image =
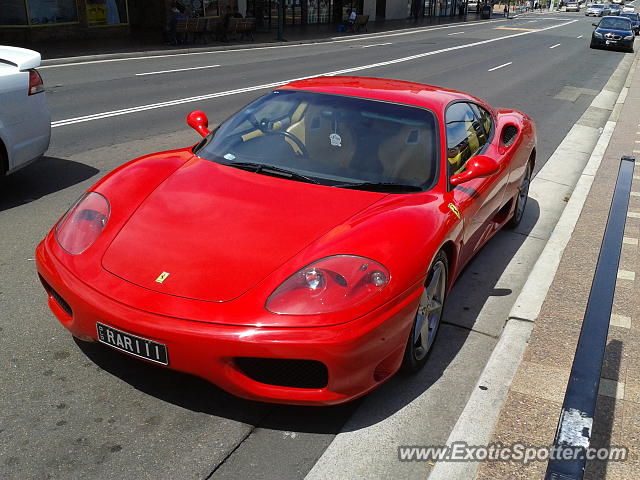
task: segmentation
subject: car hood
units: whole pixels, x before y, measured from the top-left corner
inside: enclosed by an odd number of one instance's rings
[[[225,302],[242,295],[302,249],[334,227],[387,195],[383,193],[367,192],[335,188],[260,175],[194,157],[167,179],[144,200],[115,237],[103,255],[102,264],[107,271],[141,287],[179,297],[216,302]]]

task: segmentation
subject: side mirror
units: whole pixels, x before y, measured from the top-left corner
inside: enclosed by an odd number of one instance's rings
[[[208,119],[205,113],[201,111],[197,110],[188,114],[186,118],[187,123],[203,137],[205,137],[211,132],[208,128]]]
[[[596,23],[592,23],[592,25],[597,27],[599,25]]]
[[[476,178],[481,178],[490,176],[498,172],[499,166],[497,162],[490,157],[483,155],[478,155],[471,158],[467,163],[466,170],[449,178],[452,186],[456,186]]]

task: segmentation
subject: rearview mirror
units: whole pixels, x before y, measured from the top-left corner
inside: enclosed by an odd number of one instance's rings
[[[206,114],[202,111],[196,110],[188,114],[186,118],[187,123],[203,137],[205,137],[211,132],[208,128],[208,119]]]
[[[497,162],[492,158],[484,155],[478,155],[471,158],[467,163],[465,171],[455,175],[450,178],[450,182],[452,186],[456,186],[476,178],[481,178],[490,176],[498,172],[499,166]]]

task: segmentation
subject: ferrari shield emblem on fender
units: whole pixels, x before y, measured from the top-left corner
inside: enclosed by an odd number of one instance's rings
[[[458,209],[453,203],[449,203],[448,206],[448,207],[455,215],[459,220],[461,217],[460,213]]]
[[[163,272],[156,278],[155,282],[162,284],[170,274],[169,272]]]

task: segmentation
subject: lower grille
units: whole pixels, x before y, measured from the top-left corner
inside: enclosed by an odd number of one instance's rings
[[[40,275],[40,279],[45,289],[53,298],[64,311],[71,317],[73,316],[72,310],[70,306],[41,276]]]
[[[258,382],[270,385],[300,388],[323,388],[327,386],[328,382],[328,371],[326,366],[322,362],[311,360],[285,359],[262,358],[246,357],[235,357],[235,364],[249,377]]]

